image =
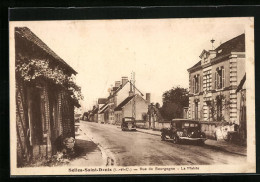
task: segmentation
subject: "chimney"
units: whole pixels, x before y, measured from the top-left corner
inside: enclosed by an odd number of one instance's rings
[[[120,81],[115,81],[115,87],[120,87],[121,83]]]
[[[132,84],[130,82],[130,87],[129,96],[133,96],[134,95],[133,88]]]
[[[127,83],[128,79],[128,77],[122,77],[122,85],[125,85]]]
[[[214,50],[209,50],[209,60],[210,60],[216,57],[216,51]]]
[[[150,93],[146,93],[146,100],[148,103],[149,104],[150,104],[151,94]]]

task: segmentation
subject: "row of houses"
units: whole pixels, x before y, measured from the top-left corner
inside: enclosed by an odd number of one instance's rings
[[[187,114],[187,118],[208,122],[226,122],[238,125],[242,134],[246,137],[246,89],[245,85],[246,77],[245,60],[246,62],[245,47],[245,34],[242,34],[223,43],[216,48],[212,47],[212,50],[203,50],[199,56],[200,60],[195,65],[188,69],[189,75],[189,106]]]
[[[90,121],[101,123],[104,123],[120,125],[123,117],[133,117],[133,105],[135,105],[135,117],[136,121],[145,121],[147,118],[148,107],[150,104],[150,97],[151,97],[150,93],[146,93],[145,99],[142,92],[137,88],[135,86],[127,77],[122,77],[120,81],[115,81],[115,83],[109,90],[109,96],[106,98],[99,98],[96,105],[93,108],[90,115]]]

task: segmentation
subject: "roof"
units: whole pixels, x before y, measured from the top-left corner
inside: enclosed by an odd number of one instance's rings
[[[114,87],[113,86],[113,91],[115,91],[113,94],[108,97],[108,99],[114,97],[125,85],[129,82],[133,87],[133,83],[132,85],[131,81],[127,81],[124,85],[120,85],[120,87]],[[143,93],[135,86],[134,86],[137,92],[138,91],[143,97]],[[114,90],[114,88],[116,88],[116,90]]]
[[[216,53],[216,58],[223,55],[228,54],[232,52],[245,52],[245,35],[244,33],[227,41],[226,42],[221,44],[220,46],[215,49],[217,54]],[[221,49],[221,53],[220,51]]]
[[[246,74],[245,74],[239,84],[236,90],[236,93],[240,91],[243,87],[244,84],[246,80]]]
[[[229,40],[224,43],[223,43],[215,49],[216,53],[216,57],[212,59],[214,60],[229,54],[232,52],[245,52],[245,35],[244,33],[240,35]],[[200,66],[201,66],[201,61],[200,61],[195,64],[195,65],[188,69],[189,70],[191,70]],[[204,49],[202,53],[206,51]]]
[[[113,87],[112,91],[116,91],[119,87]]]
[[[19,36],[20,38],[25,39],[25,40],[30,42],[37,46],[52,57],[58,62],[64,66],[71,72],[74,74],[77,74],[77,72],[61,58],[53,51],[38,37],[28,28],[26,27],[15,27],[15,36]]]
[[[199,66],[201,66],[201,61],[198,62],[193,66],[190,68],[189,69],[189,70],[195,68]]]
[[[98,104],[105,104],[107,100],[107,98],[99,98],[98,100]]]
[[[132,95],[134,96],[130,96],[128,97],[117,106],[114,110],[115,111],[121,111],[124,106],[131,100],[133,99],[131,98],[133,98],[137,95]]]
[[[101,108],[99,114],[101,114],[105,112],[108,108],[108,105],[104,105],[104,107],[102,107],[102,110]]]
[[[99,110],[101,110],[105,107],[109,105],[106,103],[106,104],[102,106]]]

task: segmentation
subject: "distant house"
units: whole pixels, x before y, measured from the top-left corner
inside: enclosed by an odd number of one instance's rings
[[[121,124],[122,118],[127,117],[132,117],[133,107],[133,103],[135,98],[136,116],[136,121],[144,121],[145,119],[145,115],[147,115],[148,109],[148,101],[147,101],[138,94],[136,94],[128,97],[123,101],[114,109],[115,115],[115,123],[113,124]]]
[[[59,136],[64,137],[75,137],[74,126],[74,106],[79,106],[78,102],[73,96],[73,94],[69,80],[73,74],[77,74],[77,72],[55,53],[27,27],[15,27],[15,42],[16,94],[16,125],[17,147],[17,165],[18,167],[22,166],[29,161],[36,160],[39,158],[47,158],[55,154],[57,149],[55,144],[56,140]]]
[[[107,112],[108,108],[108,104],[104,104],[99,110],[98,115],[98,123],[106,123],[107,120],[108,122],[108,117]]]
[[[105,116],[108,115],[108,121],[106,121],[107,123],[116,124],[118,121],[119,108],[118,106],[124,102],[132,96],[133,96],[134,92],[134,88],[135,90],[137,100],[139,100],[141,98],[145,101],[142,97],[143,95],[138,88],[134,87],[134,85],[128,79],[128,77],[122,77],[121,83],[120,81],[116,81],[115,84],[115,86],[110,89],[110,95],[109,95],[107,103],[108,107],[106,111],[104,112]],[[138,116],[140,116],[140,112],[142,113],[144,112],[142,108],[141,110],[136,109],[136,110],[138,117],[137,119],[142,119]],[[148,110],[148,104],[150,103],[150,94],[147,94],[147,96],[149,95],[148,99],[146,103],[147,103],[146,111],[145,110],[146,114]],[[117,107],[117,118],[115,118],[115,110]],[[123,114],[122,112],[121,116],[125,116],[124,112]]]

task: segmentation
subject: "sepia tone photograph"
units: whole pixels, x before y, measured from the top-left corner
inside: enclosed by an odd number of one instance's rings
[[[170,174],[203,173],[254,173],[256,169],[255,158],[255,141],[254,36],[254,18],[250,17],[228,18],[131,19],[44,21],[9,21],[10,60],[10,153],[11,175],[78,175],[131,174]]]

